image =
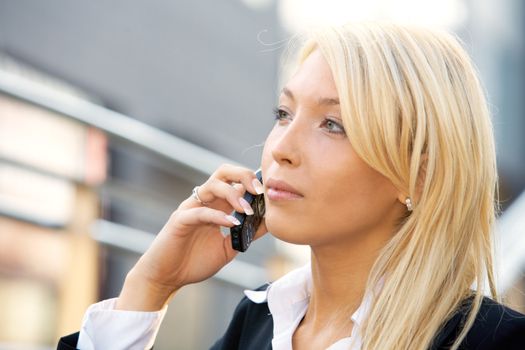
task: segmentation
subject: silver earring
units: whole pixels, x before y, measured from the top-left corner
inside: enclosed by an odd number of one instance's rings
[[[406,206],[408,211],[413,211],[413,209],[412,202],[410,197],[407,197],[405,201]]]

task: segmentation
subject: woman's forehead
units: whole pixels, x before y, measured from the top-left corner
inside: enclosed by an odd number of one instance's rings
[[[315,50],[302,62],[292,77],[288,81],[281,91],[281,98],[287,98],[295,101],[299,98],[304,98],[315,99],[319,104],[330,105],[338,105],[339,101],[338,94],[331,70],[327,62],[319,51]]]

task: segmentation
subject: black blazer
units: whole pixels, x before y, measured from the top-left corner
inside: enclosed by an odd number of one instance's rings
[[[525,350],[525,316],[490,299],[485,297],[474,323],[459,349],[464,350]],[[210,350],[267,350],[271,349],[271,342],[273,335],[273,320],[268,308],[267,303],[257,304],[244,297],[238,305],[235,311],[231,322],[225,334],[212,346]],[[462,323],[466,318],[471,299],[467,299],[454,315],[445,325],[434,339],[430,350],[448,350],[462,329]],[[60,339],[57,350],[69,350],[77,348],[78,332]]]

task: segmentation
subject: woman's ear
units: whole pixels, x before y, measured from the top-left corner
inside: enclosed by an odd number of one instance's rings
[[[400,203],[406,206],[406,198],[408,198],[408,196],[404,193],[399,193],[397,198]]]

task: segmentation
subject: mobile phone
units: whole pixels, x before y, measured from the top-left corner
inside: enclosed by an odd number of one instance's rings
[[[240,224],[232,227],[230,229],[232,244],[232,248],[241,252],[245,252],[249,247],[265,213],[264,194],[254,195],[246,191],[244,198],[251,206],[254,212],[254,215],[248,215],[234,211],[232,215],[239,220]],[[260,168],[255,174],[258,180],[262,183],[262,173]]]

